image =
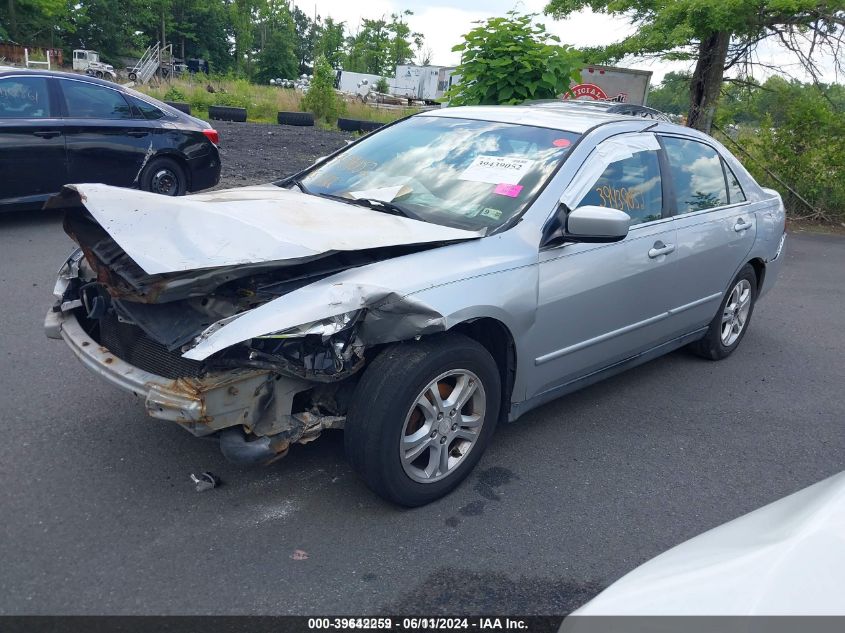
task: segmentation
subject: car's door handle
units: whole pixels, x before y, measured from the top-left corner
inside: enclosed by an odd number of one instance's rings
[[[653,246],[648,252],[648,256],[653,259],[658,257],[664,255],[671,253],[675,250],[675,244],[665,244],[661,241],[656,241]]]
[[[127,135],[132,137],[139,138],[146,136],[150,133],[146,131],[131,131],[127,133]]]
[[[33,132],[34,135],[43,138],[47,139],[52,138],[59,136],[62,132],[55,130],[47,130],[43,131],[39,131]]]
[[[734,226],[734,230],[739,233],[745,231],[751,227],[753,223],[747,222],[742,218],[739,218]]]

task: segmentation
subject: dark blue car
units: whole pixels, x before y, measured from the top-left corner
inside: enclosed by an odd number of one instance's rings
[[[219,180],[221,168],[217,132],[206,123],[136,91],[110,82],[76,74],[0,67],[0,210],[37,209],[66,183],[97,183],[136,188],[172,196],[213,187]]]

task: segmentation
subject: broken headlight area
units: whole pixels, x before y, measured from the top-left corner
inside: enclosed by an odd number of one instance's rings
[[[365,364],[364,345],[356,333],[363,316],[363,310],[357,310],[255,338],[248,342],[225,350],[208,359],[209,366],[228,367],[248,367],[260,369],[268,369],[304,379],[325,382],[341,380],[357,372]]]

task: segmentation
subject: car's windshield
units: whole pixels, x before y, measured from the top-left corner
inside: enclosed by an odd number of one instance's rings
[[[303,177],[300,182],[309,193],[389,202],[410,216],[434,223],[473,230],[496,228],[521,213],[548,179],[578,137],[575,133],[538,127],[465,119],[427,116],[418,116],[394,125],[363,140]]]

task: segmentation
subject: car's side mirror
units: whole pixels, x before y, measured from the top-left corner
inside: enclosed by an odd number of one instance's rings
[[[611,208],[590,205],[577,208],[570,212],[564,204],[560,204],[556,213],[545,227],[541,248],[548,248],[567,242],[610,243],[620,241],[627,236],[631,220],[630,216],[625,212]]]

